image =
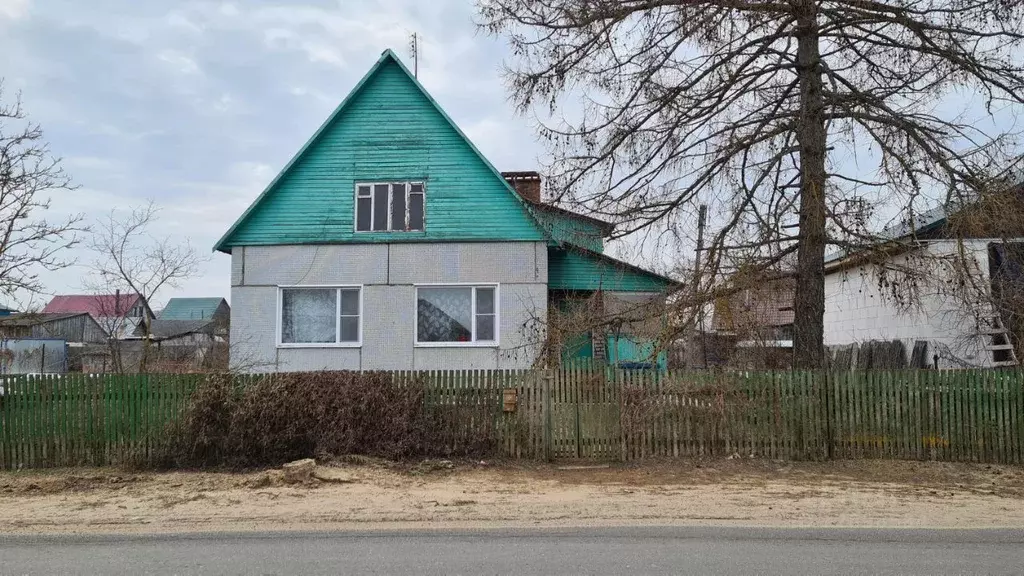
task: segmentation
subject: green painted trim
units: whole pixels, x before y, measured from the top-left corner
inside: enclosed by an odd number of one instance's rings
[[[214,251],[231,253],[229,239],[279,183],[282,179],[319,139],[326,130],[349,105],[362,90],[371,78],[388,62],[394,62],[403,71],[413,84],[439,113],[442,117],[468,145],[471,150],[516,199],[529,219],[533,222],[536,229],[541,238],[550,239],[549,235],[528,206],[527,202],[511,187],[501,174],[473,143],[404,65],[391,49],[386,49],[376,62],[315,132],[255,200],[215,244]]]

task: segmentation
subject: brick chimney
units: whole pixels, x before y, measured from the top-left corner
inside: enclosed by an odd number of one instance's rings
[[[532,203],[539,204],[542,202],[541,197],[541,177],[539,173],[535,171],[515,171],[501,173],[505,179],[521,197]]]

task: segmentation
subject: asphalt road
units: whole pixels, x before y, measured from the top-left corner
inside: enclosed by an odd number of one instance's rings
[[[165,535],[161,536],[124,536],[0,537],[0,573],[7,574],[565,574],[699,574],[703,575],[822,574],[920,575],[1021,574],[1024,569],[1024,531],[996,531],[836,529],[821,530],[645,527],[604,529],[509,529],[485,531],[432,531]]]

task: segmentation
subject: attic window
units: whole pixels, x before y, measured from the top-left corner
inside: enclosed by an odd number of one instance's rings
[[[424,230],[424,203],[425,191],[423,182],[394,182],[390,183],[360,183],[356,185],[356,232],[391,232],[420,231]]]

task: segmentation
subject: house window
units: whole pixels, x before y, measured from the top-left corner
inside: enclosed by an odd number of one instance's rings
[[[397,183],[361,183],[356,185],[356,232],[383,232],[424,231],[424,182],[399,182]]]
[[[281,302],[281,309],[279,342],[283,345],[359,345],[361,338],[361,289],[357,287],[319,288],[282,288],[280,292]]]
[[[498,332],[497,291],[496,286],[432,286],[417,288],[417,344],[430,345],[496,345]]]

